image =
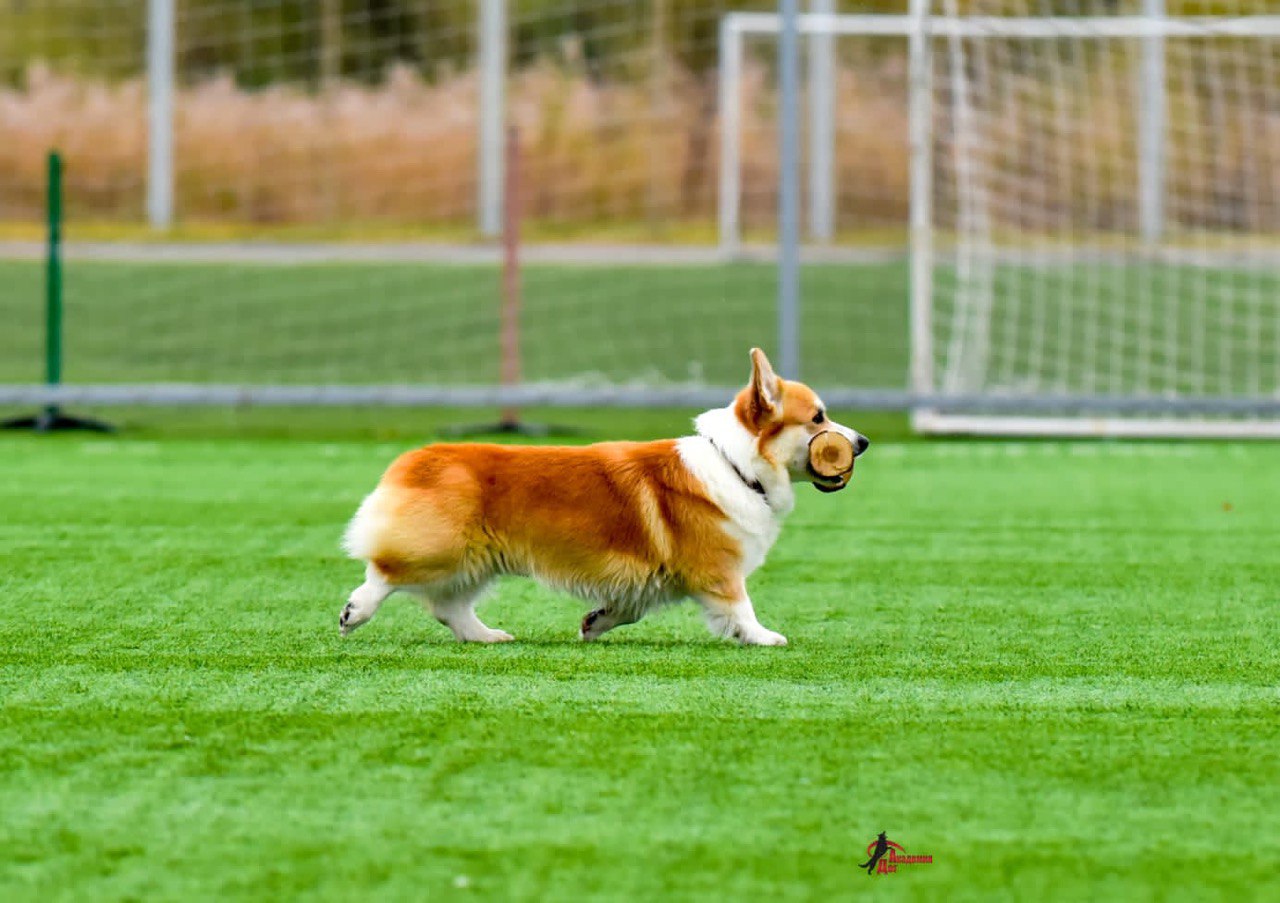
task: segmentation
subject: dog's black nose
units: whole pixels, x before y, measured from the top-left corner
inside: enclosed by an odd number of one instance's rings
[[[869,446],[870,442],[866,437],[859,434],[856,445],[855,456],[863,454]]]

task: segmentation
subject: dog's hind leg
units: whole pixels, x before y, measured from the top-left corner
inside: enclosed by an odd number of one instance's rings
[[[352,592],[347,603],[340,613],[339,623],[341,635],[345,636],[373,618],[385,599],[396,590],[385,581],[372,565],[367,565],[366,570],[366,581]]]
[[[459,641],[466,642],[495,643],[512,641],[514,637],[504,631],[488,627],[475,614],[474,608],[485,587],[482,583],[478,586],[442,591],[430,590],[423,595],[424,603],[441,623],[450,628]]]
[[[616,607],[607,606],[592,611],[585,616],[581,624],[579,633],[581,640],[589,642],[595,640],[607,632],[619,626],[636,622],[640,619],[640,614]]]

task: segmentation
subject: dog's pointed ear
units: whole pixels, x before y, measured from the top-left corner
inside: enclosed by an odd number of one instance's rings
[[[781,383],[764,352],[759,348],[752,348],[750,353],[752,364],[752,371],[749,386],[755,404],[760,412],[771,413],[776,412],[780,406],[782,390]]]

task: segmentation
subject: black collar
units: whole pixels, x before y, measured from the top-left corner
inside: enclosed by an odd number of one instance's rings
[[[765,489],[758,479],[749,479],[736,464],[713,439],[708,436],[704,436],[712,446],[722,457],[744,484],[759,495],[768,505],[768,497]]]

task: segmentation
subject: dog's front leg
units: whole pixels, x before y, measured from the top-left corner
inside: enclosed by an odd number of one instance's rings
[[[703,607],[709,629],[716,635],[736,639],[744,645],[760,645],[779,646],[788,644],[785,636],[763,627],[756,618],[753,606],[746,592],[744,583],[738,579],[732,587],[725,590],[701,593],[696,596]]]

